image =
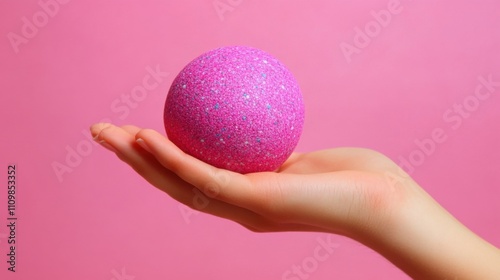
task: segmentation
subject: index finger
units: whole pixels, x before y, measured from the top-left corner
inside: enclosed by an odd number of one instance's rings
[[[173,143],[164,136],[153,130],[149,129],[144,129],[136,134],[136,139],[143,139],[137,143],[147,146],[145,148],[150,151],[163,166],[175,173],[181,178],[192,185],[196,187],[207,196],[252,210],[258,206],[261,195],[258,187],[254,186],[249,177],[232,171],[218,168],[208,164],[182,151]]]

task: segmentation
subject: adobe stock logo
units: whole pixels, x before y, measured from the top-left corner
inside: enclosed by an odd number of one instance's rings
[[[198,216],[201,212],[208,207],[210,203],[210,199],[216,198],[219,194],[221,186],[226,186],[230,184],[230,178],[226,170],[220,170],[212,174],[212,178],[204,187],[204,192],[195,187],[192,188],[193,195],[192,200],[190,204],[194,208],[191,208],[183,204],[179,204],[178,208],[184,221],[189,225],[191,222],[193,216]]]
[[[402,12],[403,8],[399,0],[391,0],[387,3],[387,7],[377,12],[373,10],[369,13],[374,18],[366,23],[363,29],[357,26],[354,28],[355,34],[352,43],[342,42],[339,45],[341,51],[347,62],[350,63],[354,54],[360,54],[362,49],[364,49],[369,46],[373,39],[380,35],[384,28],[387,28],[392,21],[394,16],[399,14]]]
[[[442,113],[442,123],[447,125],[435,127],[427,138],[413,140],[416,148],[411,151],[407,157],[399,156],[399,166],[411,175],[417,167],[421,166],[427,159],[435,153],[439,146],[448,141],[449,133],[446,131],[455,131],[462,127],[463,123],[475,113],[480,108],[483,103],[495,95],[495,93],[500,87],[500,80],[493,80],[493,73],[486,76],[478,76],[476,85],[474,91],[465,97],[460,102],[455,103]]]
[[[101,119],[100,122],[112,123],[115,118],[122,120],[126,119],[134,109],[137,109],[144,100],[161,85],[170,74],[161,70],[159,64],[155,67],[147,66],[145,69],[146,73],[143,77],[140,83],[135,86],[127,93],[123,93],[112,101],[109,107],[113,114],[113,118],[109,117]],[[81,165],[85,158],[89,157],[96,146],[100,145],[91,138],[88,128],[80,130],[83,137],[79,142],[73,145],[65,145],[66,154],[63,161],[53,161],[51,165],[54,172],[60,183],[62,183],[65,175],[73,172],[77,167]]]
[[[498,95],[500,88],[500,79],[494,79],[494,74],[489,74],[484,76],[478,76],[476,85],[473,92],[464,97],[461,101],[453,104],[443,112],[441,125],[434,127],[427,137],[414,139],[415,148],[410,151],[407,156],[399,155],[397,163],[399,167],[397,174],[389,172],[384,173],[388,185],[395,189],[395,186],[406,181],[413,172],[425,163],[427,159],[431,157],[451,136],[449,132],[459,130],[466,120],[472,117],[475,112],[480,109],[484,102]]]
[[[41,9],[36,12],[32,15],[30,19],[25,16],[21,18],[22,26],[19,34],[14,32],[10,32],[6,35],[15,53],[18,54],[20,50],[19,49],[20,44],[26,44],[38,34],[39,30],[47,25],[49,21],[49,18],[54,18],[58,14],[60,9],[60,5],[66,4],[71,0],[41,0],[37,2]]]
[[[332,235],[329,235],[325,238],[318,237],[316,240],[318,245],[314,249],[312,255],[304,258],[299,265],[293,264],[291,268],[283,273],[281,279],[284,280],[298,280],[309,279],[312,274],[318,270],[319,265],[327,260],[335,251],[341,245],[335,242],[332,242]]]
[[[214,8],[221,22],[225,20],[225,14],[229,12],[230,13],[232,13],[235,9],[237,7],[242,4],[243,0],[216,0],[212,2]]]
[[[135,278],[135,276],[126,273],[125,267],[123,267],[119,273],[116,269],[111,270],[111,272],[113,275],[114,277],[110,279],[112,280],[134,280]]]

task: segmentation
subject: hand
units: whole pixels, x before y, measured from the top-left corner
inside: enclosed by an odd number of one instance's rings
[[[211,166],[184,153],[165,137],[155,131],[131,126],[116,127],[110,124],[97,124],[91,127],[91,133],[98,142],[113,152],[149,182],[178,201],[198,210],[234,221],[253,231],[259,232],[280,231],[321,231],[341,234],[357,240],[374,249],[415,279],[493,279],[500,274],[500,254],[498,249],[484,241],[461,224],[437,203],[397,165],[382,154],[367,149],[351,148],[341,148],[302,154],[295,153],[275,172],[252,173],[244,175]],[[204,202],[198,203],[201,195]]]
[[[350,236],[359,232],[371,231],[382,225],[391,212],[395,211],[404,194],[395,184],[391,186],[385,173],[389,170],[397,173],[399,168],[384,156],[371,150],[351,148],[334,149],[304,154],[295,153],[275,172],[262,172],[243,175],[211,166],[184,153],[166,138],[155,131],[131,126],[118,127],[107,124],[99,124],[92,127],[92,134],[100,141],[111,147],[123,161],[127,163],[149,182],[175,199],[195,209],[232,220],[254,231],[322,231],[338,233]],[[208,203],[198,203],[200,195],[204,195],[203,200]]]

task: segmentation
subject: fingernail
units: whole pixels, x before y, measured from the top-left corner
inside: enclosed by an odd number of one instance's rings
[[[112,152],[117,153],[118,151],[112,146],[103,140],[98,140],[97,142],[102,146]]]
[[[90,129],[91,133],[92,136],[95,141],[99,142],[99,136],[102,130],[111,126],[113,125],[109,123],[98,123],[93,125],[92,125]]]
[[[145,150],[150,153],[152,153],[152,152],[143,139],[139,138],[137,138],[136,141],[136,143],[140,146]]]

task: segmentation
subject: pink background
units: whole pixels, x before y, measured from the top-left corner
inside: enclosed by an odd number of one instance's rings
[[[287,64],[300,83],[306,102],[306,124],[297,150],[306,151],[343,146],[359,146],[379,150],[399,162],[404,159],[412,164],[412,176],[458,219],[489,242],[500,247],[500,86],[483,87],[477,77],[500,81],[500,6],[498,1],[399,1],[399,7],[395,0],[365,1],[243,1],[239,0],[171,1],[70,1],[60,4],[54,0],[41,0],[52,4],[49,16],[37,1],[1,1],[0,6],[0,59],[1,113],[0,180],[5,186],[8,163],[17,163],[18,243],[16,274],[7,271],[6,187],[0,189],[0,279],[23,279],[280,279],[287,270],[312,258],[319,239],[329,239],[324,233],[291,233],[255,234],[227,220],[187,211],[178,203],[149,185],[110,153],[90,142],[87,137],[89,124],[106,119],[118,124],[130,123],[163,131],[162,110],[167,91],[177,72],[189,61],[203,52],[224,45],[249,45],[266,50]],[[404,274],[373,251],[341,236],[331,236],[339,247],[307,275],[312,279],[409,279]],[[170,73],[167,77],[160,77],[157,87],[129,105],[120,100],[122,95],[130,95],[148,74],[147,67]],[[432,137],[434,129],[442,130],[447,139],[424,154],[416,143]],[[377,23],[372,11],[382,16],[389,5],[393,11],[383,24]],[[38,30],[23,30],[23,17],[39,25]],[[345,55],[340,48],[348,44],[357,47],[357,53]],[[218,14],[213,2],[226,3],[231,8]],[[364,43],[357,30],[366,27],[371,37]],[[53,164],[65,165],[68,172],[57,175]],[[454,105],[466,102],[464,116],[456,112]],[[477,87],[489,96],[479,99],[473,95]],[[12,33],[24,38],[23,43],[11,43]]]

